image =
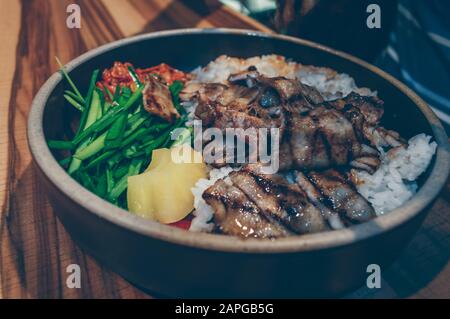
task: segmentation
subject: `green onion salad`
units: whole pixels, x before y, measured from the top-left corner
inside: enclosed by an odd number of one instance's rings
[[[80,120],[74,136],[71,140],[49,140],[48,145],[51,149],[64,151],[65,156],[59,162],[75,180],[94,193],[114,204],[127,209],[126,191],[128,177],[134,175],[142,173],[150,163],[152,151],[159,148],[170,148],[176,141],[171,140],[171,133],[174,129],[184,126],[186,121],[186,113],[180,105],[178,96],[184,85],[181,81],[174,81],[169,87],[175,107],[182,117],[174,123],[169,123],[145,111],[142,105],[142,93],[144,86],[140,81],[133,68],[128,68],[137,89],[133,92],[126,86],[117,86],[113,95],[108,89],[102,90],[96,86],[99,70],[94,70],[91,77],[89,87],[86,93],[82,95],[58,59],[61,72],[71,88],[64,91],[65,101],[80,112]]]

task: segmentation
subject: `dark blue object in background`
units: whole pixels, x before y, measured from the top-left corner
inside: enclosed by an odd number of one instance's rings
[[[430,105],[449,131],[450,125],[450,0],[400,0],[398,6],[397,21],[390,35],[389,44],[375,63],[405,83],[419,94]]]

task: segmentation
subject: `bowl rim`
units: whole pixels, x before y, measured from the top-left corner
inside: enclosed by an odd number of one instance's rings
[[[387,214],[376,218],[368,222],[343,229],[311,234],[281,238],[275,240],[245,239],[225,235],[191,232],[141,218],[102,199],[82,186],[65,172],[53,156],[46,143],[43,127],[43,116],[46,103],[52,91],[63,78],[58,70],[49,78],[40,89],[33,100],[28,118],[27,133],[29,147],[34,161],[50,183],[71,200],[89,212],[104,220],[141,235],[185,246],[215,251],[242,253],[282,253],[307,251],[325,249],[342,246],[373,237],[397,227],[416,216],[436,198],[445,184],[450,171],[450,149],[446,132],[437,117],[424,101],[403,83],[376,67],[349,54],[306,40],[283,35],[270,34],[257,31],[241,29],[217,28],[205,29],[189,28],[143,34],[115,41],[90,50],[66,64],[66,68],[69,72],[85,62],[107,51],[129,44],[155,38],[177,36],[189,34],[228,34],[255,37],[272,38],[314,48],[345,59],[360,66],[390,82],[416,105],[431,126],[434,140],[439,144],[435,156],[435,164],[428,178],[416,194],[403,205]]]

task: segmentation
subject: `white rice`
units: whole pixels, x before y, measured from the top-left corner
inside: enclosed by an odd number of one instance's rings
[[[193,81],[198,82],[209,82],[227,83],[228,75],[246,70],[250,66],[255,66],[262,75],[269,77],[281,76],[292,79],[298,79],[303,83],[315,87],[328,100],[335,99],[347,95],[353,91],[363,95],[376,95],[376,92],[372,92],[367,88],[358,88],[355,83],[354,79],[347,74],[337,72],[328,68],[303,65],[299,63],[288,61],[283,57],[278,55],[268,55],[243,59],[222,55],[203,68],[197,68],[192,73],[194,77]]]
[[[400,206],[412,197],[416,193],[418,186],[415,181],[426,169],[437,148],[436,142],[430,142],[431,137],[424,134],[419,134],[409,139],[407,148],[399,147],[382,154],[382,163],[376,172],[371,175],[364,171],[356,171],[357,179],[363,182],[357,185],[357,191],[370,202],[379,216]]]
[[[202,196],[203,192],[209,187],[213,185],[217,180],[225,177],[235,169],[228,167],[224,167],[219,169],[211,169],[209,173],[209,179],[200,179],[191,190],[194,196],[194,206],[195,210],[193,212],[194,217],[189,230],[194,231],[202,231],[209,232],[213,229],[214,225],[210,223],[214,213],[212,209],[204,200]]]
[[[372,175],[364,171],[354,171],[359,182],[356,190],[371,203],[379,216],[400,206],[413,196],[419,187],[415,181],[419,175],[425,171],[435,152],[437,146],[435,142],[430,143],[431,137],[424,134],[419,134],[409,140],[407,149],[400,147],[386,152],[380,150],[382,163],[376,172]],[[244,59],[229,57],[224,55],[211,62],[205,67],[196,69],[191,73],[194,75],[193,82],[212,82],[227,83],[227,79],[230,74],[246,70],[250,66],[255,66],[260,73],[268,77],[281,76],[292,79],[296,79],[319,90],[326,100],[331,100],[345,96],[352,92],[368,96],[376,96],[376,92],[366,88],[358,88],[353,78],[344,73],[338,73],[332,69],[312,66],[306,66],[299,63],[288,61],[283,56],[269,55]],[[219,179],[227,176],[233,169],[229,167],[218,169],[211,169],[208,179],[200,179],[192,189],[194,197],[194,217],[190,229],[192,231],[211,231],[213,227],[212,218],[214,213],[211,207],[203,200],[202,195],[205,190]],[[184,106],[190,114],[190,121],[194,118],[196,104],[189,102],[183,102]]]

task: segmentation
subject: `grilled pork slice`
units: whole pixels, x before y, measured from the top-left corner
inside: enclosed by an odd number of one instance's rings
[[[347,164],[351,158],[356,157],[361,153],[361,144],[357,139],[354,132],[353,127],[343,114],[333,109],[328,109],[322,106],[320,106],[311,111],[309,114],[316,122],[320,131],[325,138],[325,142],[329,148],[330,164],[338,165],[338,166]]]
[[[232,185],[227,184],[224,180],[218,180],[215,184],[210,187],[203,193],[203,197],[208,204],[214,209],[214,221],[219,232],[226,234],[247,238],[275,238],[288,236],[292,233],[281,225],[275,222],[271,222],[262,215],[259,208],[239,189]]]
[[[378,148],[381,147],[395,147],[405,145],[406,141],[400,137],[398,133],[379,126],[379,122],[384,112],[383,105],[383,101],[375,97],[360,96],[356,93],[350,93],[347,97],[328,102],[326,104],[340,111],[352,124],[358,139],[369,141],[371,145]],[[363,167],[354,166],[360,168],[367,169]]]
[[[405,145],[405,141],[396,132],[385,129],[379,125],[383,112],[383,101],[375,97],[362,96],[356,93],[351,93],[344,98],[326,102],[317,90],[296,80],[279,77],[268,78],[260,75],[254,66],[247,70],[229,76],[228,84],[208,83],[193,83],[187,86],[181,95],[182,100],[193,99],[198,102],[196,117],[202,119],[205,126],[218,128],[224,131],[228,128],[241,128],[245,130],[249,128],[280,128],[279,162],[281,170],[297,169],[301,170],[322,169],[341,166],[348,166],[374,173],[380,164],[378,148]],[[231,156],[229,160],[223,161],[222,165],[231,164],[235,160]]]
[[[381,162],[379,158],[375,156],[366,155],[368,156],[363,156],[356,159],[350,162],[350,166],[352,166],[352,167],[360,170],[364,170],[372,174],[376,171]]]
[[[354,92],[352,92],[344,98],[328,102],[329,105],[340,111],[346,112],[355,108],[364,117],[364,121],[372,125],[378,124],[384,112],[383,106],[384,102],[376,97],[368,96],[362,96]]]
[[[229,87],[223,84],[217,83],[207,83],[191,82],[186,85],[182,90],[179,95],[180,99],[184,101],[189,101],[193,102],[200,101],[214,101]]]
[[[240,171],[231,173],[230,178],[234,185],[243,191],[259,208],[266,218],[280,222],[294,232],[300,234],[319,232],[328,229],[326,223],[321,214],[320,210],[310,203],[306,197],[305,193],[295,184],[290,184],[282,177],[278,175],[270,175],[262,174],[252,169],[250,165]]]
[[[295,99],[304,98],[309,103],[315,104],[322,103],[324,100],[318,90],[313,87],[306,85],[295,79],[288,79],[284,77],[266,77],[261,75],[253,65],[246,70],[235,74],[231,74],[228,79],[229,83],[253,87],[259,87],[264,89],[259,91],[261,92],[266,91],[267,88],[272,88],[278,95],[278,101],[287,101]]]
[[[291,115],[288,128],[290,134],[289,143],[293,160],[294,168],[303,169],[313,169],[344,165],[349,163],[353,157],[358,157],[361,152],[361,145],[355,135],[352,125],[341,113],[336,110],[319,106],[306,115],[296,114]]]
[[[363,126],[363,134],[366,139],[370,141],[371,145],[378,147],[393,147],[404,146],[408,144],[399,134],[399,133],[392,130],[388,130],[380,126],[372,126],[366,123]]]
[[[214,220],[219,232],[242,237],[273,238],[319,232],[324,230],[344,228],[346,224],[354,224],[368,221],[376,216],[372,207],[344,178],[337,170],[328,170],[323,172],[295,173],[296,184],[290,184],[282,175],[272,174],[262,174],[261,164],[250,164],[238,171],[234,171],[225,179],[220,179],[203,193],[203,198],[214,209]]]
[[[186,101],[196,101],[200,103],[207,103],[216,102],[222,105],[228,106],[234,106],[233,109],[244,109],[255,100],[259,92],[257,88],[247,88],[249,87],[235,85],[229,86],[219,83],[200,83],[194,82],[186,85],[180,93],[181,100]]]
[[[370,204],[349,184],[345,180],[343,176],[335,170],[331,169],[324,172],[310,172],[308,175],[310,179],[326,198],[331,205],[334,211],[338,212],[345,220],[351,223],[359,223],[364,222],[376,217],[374,210]]]
[[[173,103],[171,94],[168,86],[164,84],[153,76],[148,76],[146,80],[145,85],[143,92],[143,104],[146,111],[162,118],[169,122],[173,122],[180,117],[180,116]]]
[[[230,74],[228,78],[228,82],[230,83],[252,87],[256,84],[256,79],[261,76],[260,75],[255,66],[249,66],[247,69],[239,72],[238,73]]]
[[[313,105],[318,104],[323,102],[324,100],[320,93],[316,89],[312,87],[302,83],[298,80],[293,79],[289,79],[282,77],[277,77],[269,78],[261,76],[258,78],[258,82],[264,85],[271,87],[277,91],[283,101],[290,101],[303,98],[308,103]]]
[[[286,140],[289,146],[293,167],[296,167],[304,169],[327,167],[330,161],[322,139],[322,135],[318,131],[317,123],[309,116],[305,116],[298,114],[292,114],[292,115],[289,121],[289,135]],[[284,160],[280,160],[280,164],[286,161]]]
[[[318,190],[305,175],[303,172],[297,171],[295,174],[295,178],[297,183],[300,187],[306,194],[309,200],[321,211],[322,215],[328,222],[332,229],[340,229],[345,227],[341,219],[337,213],[326,206],[326,200]]]

